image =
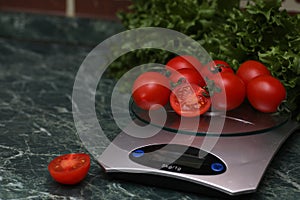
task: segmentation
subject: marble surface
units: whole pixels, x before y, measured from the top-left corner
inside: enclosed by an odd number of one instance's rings
[[[94,159],[87,177],[80,184],[73,186],[66,186],[54,182],[47,171],[47,165],[54,157],[65,153],[80,152],[87,152],[76,132],[72,114],[71,96],[76,73],[87,54],[99,43],[106,38],[122,30],[122,26],[118,23],[96,20],[71,19],[34,15],[10,13],[0,13],[0,168],[0,200],[21,199],[121,199],[139,200],[140,199],[197,200],[220,199],[200,194],[194,194],[137,184],[129,182],[109,179]],[[256,193],[248,197],[248,199],[298,199],[300,195],[300,133],[298,130],[288,138],[269,166]],[[109,109],[109,95],[105,92],[113,87],[113,80],[105,79],[97,94],[97,98],[101,99],[101,104],[97,104],[96,110],[99,114],[99,122],[112,137],[117,134],[119,130],[115,125]]]

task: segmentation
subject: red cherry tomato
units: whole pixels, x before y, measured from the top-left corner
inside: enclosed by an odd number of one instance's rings
[[[225,72],[234,73],[234,71],[227,62],[220,60],[213,60],[204,66],[201,70],[201,75],[208,78],[218,73],[223,73]]]
[[[135,81],[133,85],[132,92],[132,96],[135,103],[141,108],[145,110],[153,109],[157,109],[165,105],[169,102],[170,90],[170,86],[169,79],[163,75],[157,72],[146,72],[142,74],[135,80]]]
[[[177,56],[173,58],[167,62],[166,67],[169,70],[177,70],[181,69],[190,68],[199,70],[202,66],[202,63],[196,58],[192,56],[188,55],[183,55],[181,56]]]
[[[251,80],[248,84],[247,89],[247,96],[250,103],[254,108],[262,112],[270,113],[272,112],[276,112],[278,107],[281,103],[286,97],[286,90],[282,83],[277,79],[271,76],[266,75],[264,76],[260,76]]]
[[[271,75],[271,74],[267,67],[261,63],[257,61],[253,60],[250,60],[246,61],[240,65],[236,73],[236,75],[240,77],[244,82],[246,85],[247,87],[248,82],[254,78],[264,75]]]
[[[48,166],[48,170],[53,179],[60,183],[65,184],[74,184],[78,183],[82,180],[84,179],[87,174],[90,167],[90,158],[88,154],[80,153],[75,153],[73,154],[67,154],[59,156],[55,158],[50,162]]]
[[[171,76],[169,77],[170,79],[173,83],[177,83],[180,79],[184,79],[186,82],[191,83],[198,85],[202,87],[204,87],[206,84],[204,80],[198,71],[194,69],[190,68],[183,68],[185,69],[180,69],[176,71],[175,70],[171,71]]]
[[[232,73],[220,73],[220,74],[213,77],[212,79],[214,82],[216,87],[220,89],[220,91],[215,92],[211,97],[213,107],[218,110],[231,110],[236,108],[242,104],[245,98],[246,94],[246,88],[244,83],[239,77]]]
[[[200,115],[206,112],[210,108],[211,104],[210,98],[208,97],[208,93],[204,89],[197,85],[193,84],[181,84],[174,88],[174,89],[171,94],[170,99],[170,104],[174,111],[178,114],[185,117],[195,117]]]

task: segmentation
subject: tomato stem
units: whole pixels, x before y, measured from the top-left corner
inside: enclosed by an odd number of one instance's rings
[[[219,93],[223,90],[221,88],[216,85],[214,81],[206,77],[206,81],[207,85],[204,87],[202,88],[206,90],[209,95],[209,96],[213,96],[215,93]]]

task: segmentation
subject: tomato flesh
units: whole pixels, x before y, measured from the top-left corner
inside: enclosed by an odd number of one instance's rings
[[[178,114],[185,117],[195,117],[200,115],[204,113],[210,108],[211,102],[207,92],[204,89],[197,85],[193,84],[184,84],[177,86],[172,92],[170,98],[170,104],[174,111]]]
[[[81,153],[77,153],[75,154],[67,154],[59,156],[55,158],[50,162],[48,166],[48,170],[53,179],[58,182],[64,184],[76,184],[83,180],[87,174],[90,167],[90,158],[88,154]]]

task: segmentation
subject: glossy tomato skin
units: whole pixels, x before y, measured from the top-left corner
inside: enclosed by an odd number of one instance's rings
[[[232,73],[220,73],[220,75],[212,77],[212,81],[213,80],[216,87],[220,89],[220,91],[216,92],[211,96],[212,102],[212,106],[217,110],[227,111],[232,110],[236,108],[242,104],[245,98],[246,94],[246,88],[244,83],[239,77]]]
[[[169,70],[176,70],[189,68],[190,69],[194,69],[198,70],[202,68],[202,64],[198,59],[193,56],[189,55],[180,55],[182,56],[177,56],[173,58],[167,62],[166,67]]]
[[[172,82],[177,84],[180,79],[184,79],[186,82],[195,84],[200,86],[203,87],[207,84],[206,83],[198,71],[194,69],[190,68],[183,68],[185,69],[180,69],[176,71],[174,70],[171,71],[171,76],[169,77]]]
[[[71,185],[76,184],[83,180],[87,174],[89,170],[90,166],[90,157],[88,154],[82,153],[74,153],[72,154],[67,154],[59,156],[55,158],[50,162],[48,166],[48,170],[53,179],[60,183],[65,184]]]
[[[224,61],[220,60],[213,60],[204,66],[201,70],[201,74],[203,77],[207,77],[209,78],[215,75],[215,74],[228,72],[230,73],[234,73],[234,71],[228,63]]]
[[[135,103],[141,108],[145,110],[153,109],[157,109],[165,105],[169,102],[170,90],[170,83],[168,78],[161,74],[157,72],[146,72],[142,74],[135,80],[135,81],[133,85],[132,92],[132,97]]]
[[[246,85],[246,87],[249,82],[249,81],[259,76],[266,75],[271,75],[270,71],[268,69],[265,65],[258,61],[253,60],[250,60],[246,61],[240,65],[236,73],[236,75],[240,77],[244,82]]]
[[[262,112],[269,113],[276,112],[278,107],[281,103],[286,97],[286,90],[282,83],[277,79],[276,78],[271,76],[266,75],[264,76],[260,76],[253,79],[248,83],[247,90],[247,97],[251,105],[256,109]]]
[[[187,84],[182,84],[175,87],[170,96],[170,104],[174,111],[179,115],[185,117],[195,117],[200,115],[204,113],[210,109],[211,103],[210,99],[206,90],[205,90],[199,86],[194,84],[190,84],[186,83]]]

